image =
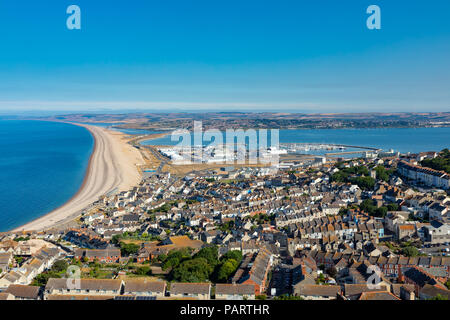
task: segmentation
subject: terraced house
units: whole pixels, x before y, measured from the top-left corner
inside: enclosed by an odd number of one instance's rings
[[[258,253],[253,255],[253,260],[249,262],[245,260],[241,265],[233,278],[233,283],[245,284],[254,285],[255,291],[255,295],[259,295],[266,291],[267,279],[268,274],[273,262],[273,257],[269,250],[265,248],[261,248]]]
[[[251,300],[255,299],[255,286],[250,284],[216,284],[215,297],[216,300],[242,300],[247,299]]]
[[[124,287],[124,295],[137,296],[150,296],[154,297],[161,298],[165,296],[166,286],[166,281],[150,281],[146,279],[137,279],[135,280],[126,280]]]
[[[123,282],[122,280],[106,279],[70,279],[50,278],[48,281],[44,291],[44,298],[47,299],[51,295],[98,295],[117,296],[121,294]]]
[[[170,297],[173,298],[184,299],[189,298],[187,299],[210,300],[211,283],[172,283],[170,289]]]
[[[75,255],[77,259],[87,258],[89,262],[93,262],[93,261],[97,260],[102,263],[116,263],[120,261],[121,255],[120,249],[115,247],[109,247],[105,249],[80,249],[76,250]]]
[[[423,167],[409,163],[405,161],[400,161],[398,165],[398,172],[402,175],[408,178],[422,183],[428,186],[445,189],[450,189],[450,176],[444,171],[440,171],[429,168]]]

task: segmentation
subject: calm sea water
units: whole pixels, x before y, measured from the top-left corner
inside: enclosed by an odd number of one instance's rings
[[[59,207],[71,198],[78,190],[82,184],[94,143],[93,139],[89,132],[84,128],[68,124],[51,122],[35,121],[0,121],[0,231],[7,231],[31,221]]]
[[[404,153],[408,152],[437,151],[450,147],[450,127],[443,127],[439,128],[397,128],[375,129],[322,129],[300,130],[279,130],[279,143],[321,143],[340,144],[356,146],[372,147],[382,149],[386,151],[392,149]],[[143,144],[150,145],[175,145],[178,143],[171,141],[171,136],[169,135],[159,139],[144,141]]]

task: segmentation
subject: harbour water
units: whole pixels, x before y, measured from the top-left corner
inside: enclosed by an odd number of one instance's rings
[[[431,128],[389,128],[367,129],[322,129],[288,130],[279,130],[279,140],[280,144],[287,143],[309,143],[332,144],[340,144],[344,145],[368,147],[380,149],[387,151],[391,149],[403,153],[409,152],[413,153],[425,151],[439,151],[450,146],[450,127],[435,127]],[[147,145],[165,145],[172,146],[177,144],[177,141],[171,141],[171,134],[158,139],[144,141],[142,144]]]

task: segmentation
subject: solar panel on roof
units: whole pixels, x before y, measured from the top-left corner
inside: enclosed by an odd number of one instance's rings
[[[125,300],[123,301],[135,300],[135,297],[131,296],[118,296],[114,297],[114,300]]]
[[[156,300],[156,297],[154,296],[138,296],[137,295],[136,300]]]

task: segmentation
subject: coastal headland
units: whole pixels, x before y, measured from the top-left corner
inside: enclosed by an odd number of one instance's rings
[[[85,127],[91,134],[95,142],[94,149],[91,155],[87,171],[82,185],[76,194],[67,202],[60,207],[49,213],[12,231],[38,231],[48,229],[67,222],[74,219],[81,214],[84,209],[99,199],[99,197],[113,191],[123,191],[128,190],[139,183],[141,179],[141,174],[137,166],[144,164],[144,160],[139,150],[127,143],[124,134],[104,128],[83,124],[73,123],[71,124]]]

